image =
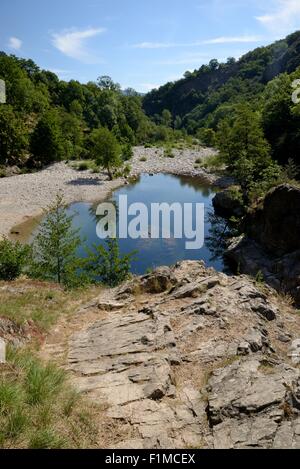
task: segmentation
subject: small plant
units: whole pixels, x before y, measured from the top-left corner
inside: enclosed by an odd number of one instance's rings
[[[203,161],[202,158],[198,158],[195,160],[195,164],[197,165],[201,165]]]
[[[257,284],[263,284],[264,282],[264,276],[261,270],[259,270],[256,275],[255,280]]]
[[[134,252],[122,256],[120,252],[118,240],[114,238],[106,240],[106,249],[103,245],[95,246],[93,251],[88,251],[89,256],[87,260],[86,268],[89,273],[95,282],[100,281],[111,287],[115,287],[127,279],[129,275],[132,261],[136,253]]]
[[[87,162],[81,162],[78,166],[78,171],[85,171],[89,169],[89,166]]]
[[[140,160],[140,162],[147,162],[147,158],[145,157],[141,157]]]
[[[164,152],[164,156],[168,158],[175,158],[175,156],[171,148],[166,148]]]
[[[29,260],[31,250],[29,246],[24,246],[17,242],[15,243],[5,238],[0,241],[0,280],[12,281],[19,277],[23,272]]]

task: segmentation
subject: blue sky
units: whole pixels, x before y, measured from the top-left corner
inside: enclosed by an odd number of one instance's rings
[[[27,58],[32,58],[40,67],[54,71],[61,79],[68,80],[73,78],[83,82],[94,80],[100,75],[109,75],[123,87],[132,87],[141,92],[145,92],[166,82],[180,78],[186,70],[194,70],[213,58],[224,60],[230,56],[238,57],[249,50],[261,45],[265,45],[300,28],[300,0],[111,0],[8,0],[1,0],[0,11],[0,50]]]

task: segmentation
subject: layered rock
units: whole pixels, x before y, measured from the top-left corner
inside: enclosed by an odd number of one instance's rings
[[[67,349],[61,352],[65,366],[71,372],[73,382],[78,389],[103,409],[102,422],[109,422],[107,431],[113,427],[109,445],[114,448],[181,448],[300,447],[299,434],[300,390],[300,372],[296,361],[300,331],[300,318],[268,288],[261,289],[247,277],[230,277],[206,268],[203,263],[186,261],[171,268],[161,268],[149,275],[134,279],[116,290],[103,291],[100,296],[81,309],[73,320],[83,325],[66,341]],[[61,344],[51,345],[51,336],[46,345],[54,357],[62,348]]]

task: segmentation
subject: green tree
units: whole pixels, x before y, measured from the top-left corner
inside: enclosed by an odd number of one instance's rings
[[[270,146],[264,136],[259,113],[252,111],[248,105],[240,105],[235,116],[231,128],[228,124],[228,121],[223,124],[219,129],[222,134],[218,136],[219,147],[224,158],[227,164],[232,165],[236,164],[239,158],[243,157],[255,162],[256,168],[258,172],[269,164],[271,160],[270,153]]]
[[[164,126],[169,127],[171,127],[172,123],[172,116],[171,112],[167,109],[166,109],[162,111],[161,122]]]
[[[90,138],[90,149],[92,158],[96,161],[97,165],[101,166],[107,170],[110,179],[113,180],[113,170],[119,168],[122,164],[122,151],[121,147],[116,138],[108,129],[104,128],[100,128],[93,131]]]
[[[62,195],[58,194],[54,203],[49,206],[45,211],[45,217],[41,224],[39,231],[33,242],[32,248],[33,254],[31,273],[33,277],[40,278],[49,281],[54,281],[69,287],[77,286],[86,281],[86,277],[80,271],[84,266],[83,260],[78,257],[77,251],[82,242],[78,230],[72,229],[74,215],[69,217]]]
[[[32,154],[36,159],[44,164],[48,164],[52,162],[61,160],[63,158],[64,154],[63,138],[61,129],[59,116],[56,111],[51,110],[51,111],[46,112],[37,125],[31,137],[30,148]]]
[[[11,105],[0,105],[0,164],[7,164],[9,165],[17,163],[27,147],[28,143],[28,132],[24,125],[22,120],[14,111]]]
[[[94,251],[88,251],[89,255],[86,267],[89,273],[95,282],[100,281],[109,286],[114,287],[125,281],[128,277],[131,268],[131,264],[137,252],[132,252],[123,256],[120,253],[119,244],[117,238],[110,238],[106,240],[106,247],[102,245],[94,246]]]

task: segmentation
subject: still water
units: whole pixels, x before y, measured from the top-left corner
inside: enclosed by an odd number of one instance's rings
[[[186,250],[186,239],[120,239],[120,252],[125,253],[137,250],[137,258],[132,265],[132,273],[143,274],[149,269],[164,265],[172,265],[181,260],[204,260],[207,266],[212,267],[219,271],[224,270],[224,266],[222,256],[217,256],[209,243],[211,228],[211,223],[208,218],[208,214],[213,211],[212,202],[215,192],[211,187],[197,179],[162,174],[152,176],[144,175],[129,185],[115,191],[110,198],[118,208],[118,199],[120,195],[128,195],[128,205],[136,202],[145,204],[150,212],[151,203],[203,203],[205,207],[205,242],[203,248],[196,250]],[[85,244],[90,247],[94,244],[105,243],[97,238],[96,229],[97,220],[96,212],[97,204],[81,203],[71,204],[68,210],[71,215],[75,213],[74,222],[74,227],[80,229],[80,234],[85,240]],[[84,255],[84,248],[80,248],[79,255]]]

